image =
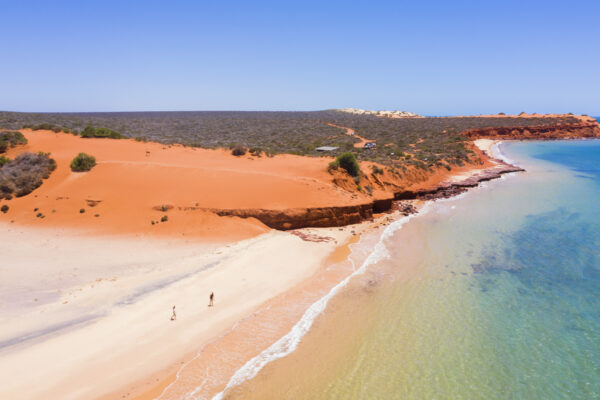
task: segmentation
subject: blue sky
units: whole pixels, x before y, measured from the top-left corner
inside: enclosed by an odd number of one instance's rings
[[[570,112],[600,115],[600,1],[491,2],[487,1],[371,1],[367,2],[309,1],[290,2],[188,1],[0,1],[2,21],[0,76],[0,109],[19,111],[275,110],[311,110],[346,107],[377,109],[401,109],[429,115],[531,112]]]

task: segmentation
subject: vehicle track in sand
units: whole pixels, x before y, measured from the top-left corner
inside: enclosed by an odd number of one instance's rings
[[[364,148],[365,144],[373,142],[374,144],[375,140],[367,139],[360,136],[356,135],[355,130],[351,128],[337,125],[330,123],[327,124],[330,126],[335,127],[346,130],[345,134],[356,138],[360,140],[360,142],[356,143],[354,143],[354,147],[357,148]]]

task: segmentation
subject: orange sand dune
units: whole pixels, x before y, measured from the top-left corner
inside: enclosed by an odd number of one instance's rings
[[[9,150],[8,156],[13,157],[23,151],[48,151],[57,163],[57,168],[43,185],[28,196],[7,201],[10,211],[0,217],[17,223],[39,226],[63,226],[81,228],[93,233],[131,233],[147,235],[175,235],[238,239],[256,235],[269,229],[257,220],[218,216],[202,209],[209,208],[256,208],[277,209],[355,204],[367,201],[363,195],[350,193],[332,185],[332,178],[326,169],[329,159],[281,155],[269,157],[232,156],[228,151],[191,148],[178,145],[169,146],[156,143],[143,143],[132,140],[84,139],[70,134],[23,130],[29,145]],[[69,163],[81,151],[95,156],[98,164],[89,172],[77,173],[70,170]],[[164,214],[168,216],[168,222],[158,222]],[[165,213],[159,209],[164,204],[170,209]],[[43,219],[35,216],[39,211],[45,215]]]

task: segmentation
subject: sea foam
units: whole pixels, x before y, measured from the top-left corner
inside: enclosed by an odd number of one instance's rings
[[[518,162],[510,158],[502,151],[501,146],[504,143],[500,141],[492,146],[491,151],[494,157],[501,160],[506,163],[512,165],[514,165],[519,166]]]

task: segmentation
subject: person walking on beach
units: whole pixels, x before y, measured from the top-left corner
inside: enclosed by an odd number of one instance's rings
[[[211,293],[209,297],[209,302],[208,306],[211,307],[214,305],[214,292],[211,291]]]
[[[176,319],[176,309],[175,304],[172,309],[172,315],[170,319],[171,319],[171,321],[177,320]]]

